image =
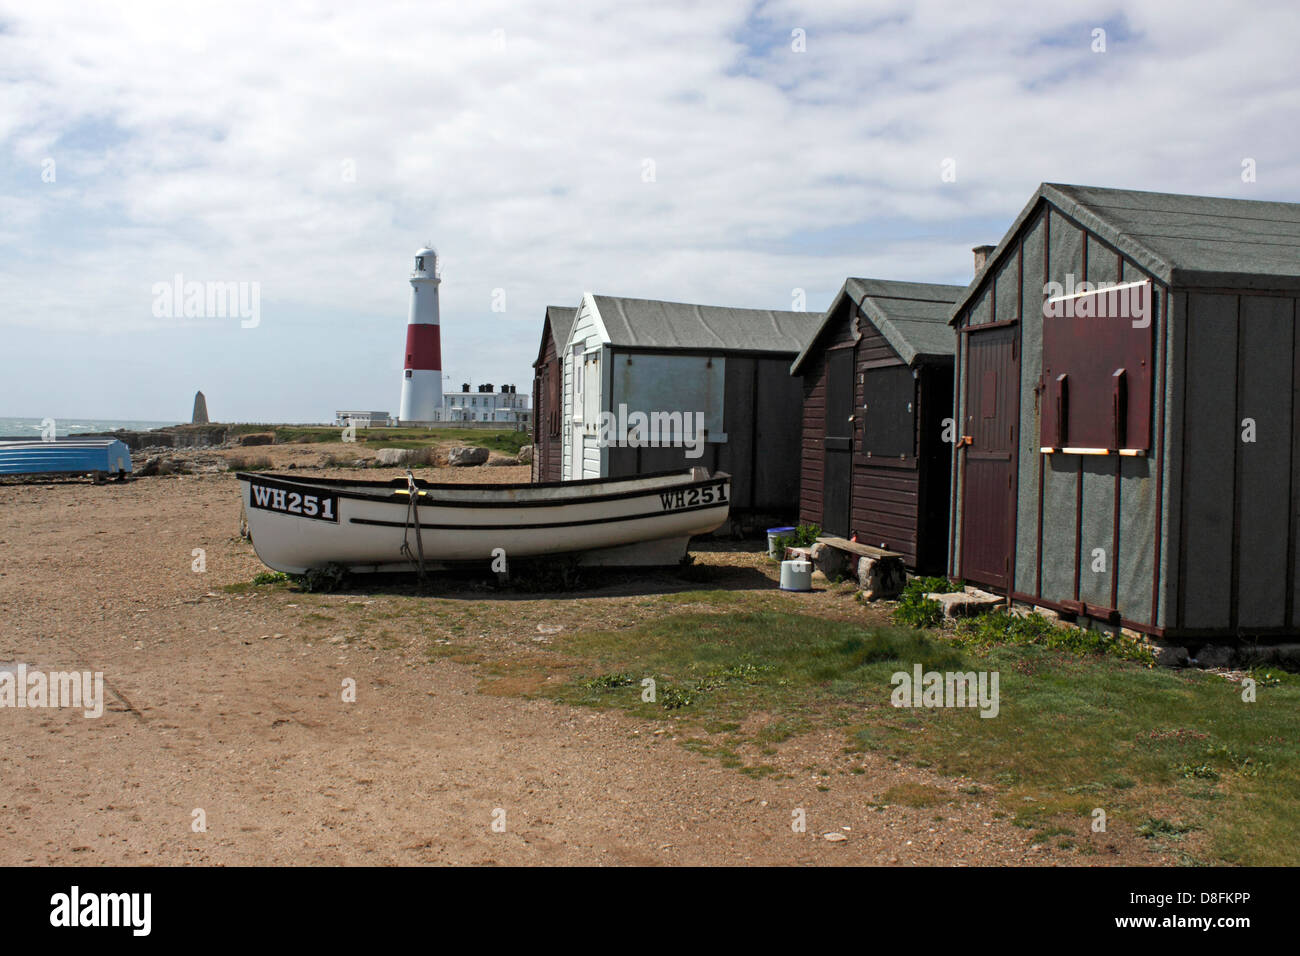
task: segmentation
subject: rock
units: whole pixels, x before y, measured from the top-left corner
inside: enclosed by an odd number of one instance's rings
[[[821,543],[816,543],[811,550],[810,557],[816,570],[821,572],[829,582],[845,577],[849,570],[849,557],[845,552]]]
[[[142,477],[155,476],[159,474],[160,469],[162,462],[161,456],[155,455],[148,458],[140,468],[134,470],[135,476]]]
[[[262,433],[249,433],[238,436],[238,444],[241,446],[258,446],[274,444],[275,436],[273,432],[264,432]]]
[[[843,842],[848,839],[846,835],[842,833],[833,831],[823,834],[823,838],[827,841],[832,842]]]
[[[533,445],[525,445],[520,448],[517,457],[521,463],[530,463],[533,461],[534,453]]]
[[[1174,645],[1155,644],[1153,647],[1155,662],[1158,666],[1175,668],[1188,666],[1189,661],[1189,654],[1185,647]]]
[[[378,450],[376,454],[376,465],[388,467],[402,465],[407,463],[409,459],[409,450],[397,448],[384,448]]]
[[[1233,649],[1223,645],[1205,645],[1198,650],[1193,660],[1198,666],[1206,668],[1216,668],[1227,667],[1231,662],[1233,655]]]
[[[509,457],[501,457],[488,460],[487,464],[490,466],[517,466],[521,464],[520,459]]]
[[[868,557],[864,556],[859,558],[857,566],[858,583],[866,600],[889,599],[897,598],[906,584],[906,570],[900,557]]]
[[[944,617],[951,619],[976,615],[992,610],[1003,603],[1003,598],[974,588],[968,588],[964,591],[951,593],[928,593],[924,595],[925,599],[936,601],[942,606]]]
[[[490,454],[489,449],[481,447],[460,446],[451,449],[448,454],[448,465],[457,467],[480,465],[488,461]]]
[[[1259,665],[1278,665],[1294,668],[1300,661],[1300,644],[1294,643],[1282,643],[1271,645],[1250,645],[1242,647],[1239,653],[1243,666],[1249,667]]]

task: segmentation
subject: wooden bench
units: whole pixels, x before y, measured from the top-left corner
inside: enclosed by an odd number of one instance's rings
[[[815,567],[831,580],[850,575],[856,577],[858,585],[867,599],[896,598],[901,592],[907,580],[903,556],[899,553],[833,536],[817,537],[811,556]]]
[[[821,536],[816,539],[817,543],[822,543],[838,550],[855,554],[861,557],[878,558],[895,558],[902,560],[901,554],[834,536]]]

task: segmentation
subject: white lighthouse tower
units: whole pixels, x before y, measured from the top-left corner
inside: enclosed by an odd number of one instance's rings
[[[417,251],[410,279],[412,289],[408,322],[402,390],[398,417],[401,423],[433,422],[442,406],[442,382],[439,321],[439,279],[436,250],[427,246]]]

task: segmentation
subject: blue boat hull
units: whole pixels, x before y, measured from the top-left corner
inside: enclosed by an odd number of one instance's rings
[[[122,475],[131,473],[132,467],[129,447],[123,442],[115,439],[62,439],[50,442],[37,440],[0,441],[0,475],[74,474],[79,475]]]

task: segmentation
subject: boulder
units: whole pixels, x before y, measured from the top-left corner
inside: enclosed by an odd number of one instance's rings
[[[481,465],[488,461],[490,454],[489,449],[481,447],[460,446],[451,449],[448,454],[448,465],[453,466],[470,466]]]
[[[1167,644],[1153,644],[1155,662],[1158,666],[1175,668],[1188,666],[1189,661],[1189,654],[1185,647]]]
[[[400,466],[412,463],[414,457],[413,452],[418,450],[395,448],[385,448],[377,450],[375,462],[378,466],[385,467]]]
[[[973,588],[968,588],[964,591],[949,593],[932,592],[924,595],[927,600],[935,601],[941,605],[944,617],[950,619],[972,616],[990,611],[1002,604],[1004,599],[996,595]]]
[[[518,454],[518,460],[522,463],[532,463],[534,456],[534,450],[532,445],[526,445],[520,447]]]
[[[500,457],[491,459],[486,463],[490,466],[517,466],[521,464],[520,459],[509,457]]]
[[[858,558],[857,569],[858,584],[866,600],[891,599],[898,597],[906,583],[906,571],[901,558],[892,556],[864,557]]]
[[[138,468],[134,469],[134,473],[136,477],[158,476],[162,462],[161,456],[155,455],[150,457]]]
[[[1009,612],[1013,616],[1023,618],[1038,616],[1052,623],[1060,623],[1061,618],[1059,613],[1049,608],[1020,603],[1014,603]]]
[[[275,439],[275,434],[272,432],[265,432],[261,433],[248,433],[239,436],[238,443],[241,446],[260,446],[273,444]]]
[[[1281,665],[1293,669],[1300,661],[1300,644],[1292,643],[1281,643],[1272,645],[1248,645],[1241,648],[1239,653],[1243,665],[1248,667],[1262,665]]]
[[[818,541],[810,550],[809,557],[813,563],[815,569],[823,574],[829,582],[845,577],[849,571],[849,558],[848,554]]]
[[[1227,667],[1231,662],[1233,655],[1232,648],[1222,645],[1206,645],[1197,650],[1194,661],[1198,666],[1206,668],[1218,668]]]

